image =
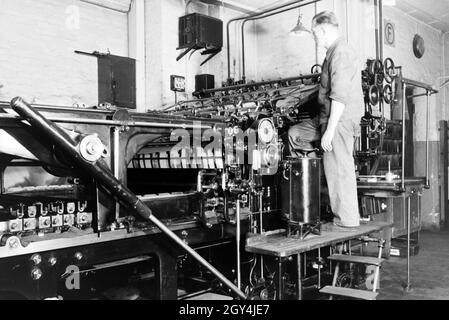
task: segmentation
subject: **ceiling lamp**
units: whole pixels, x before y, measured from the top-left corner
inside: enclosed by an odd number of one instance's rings
[[[291,35],[301,36],[302,35],[309,34],[312,32],[306,28],[305,27],[302,22],[302,16],[300,12],[299,14],[297,24],[290,32]]]

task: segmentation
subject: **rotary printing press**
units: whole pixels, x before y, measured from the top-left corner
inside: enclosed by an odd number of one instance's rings
[[[151,299],[177,299],[180,291],[184,295],[201,290],[211,290],[234,297],[247,298],[257,291],[258,297],[269,298],[271,294],[255,275],[256,257],[242,255],[241,244],[243,236],[283,228],[286,219],[280,212],[279,168],[284,149],[281,137],[289,125],[298,121],[305,115],[300,108],[317,96],[319,73],[294,78],[247,84],[239,84],[197,93],[197,99],[179,103],[162,111],[136,113],[114,107],[104,108],[33,106],[19,97],[1,105],[0,124],[0,162],[1,166],[0,223],[0,292],[2,298],[44,299],[58,297],[66,299],[108,297],[105,292],[114,286],[130,285],[137,281],[145,283],[140,293]],[[281,108],[276,106],[279,101],[292,96],[296,99],[295,107]],[[262,260],[259,278],[263,278],[264,264]]]

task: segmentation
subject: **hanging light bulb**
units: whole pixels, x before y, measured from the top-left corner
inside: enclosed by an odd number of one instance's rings
[[[291,35],[299,36],[312,33],[311,32],[311,31],[306,28],[305,27],[302,22],[302,16],[300,11],[299,13],[298,20],[296,25],[290,32]]]

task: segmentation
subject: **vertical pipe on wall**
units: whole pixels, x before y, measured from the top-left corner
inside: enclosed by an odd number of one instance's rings
[[[315,52],[316,64],[321,64],[320,60],[319,62],[318,49],[318,44],[315,40]],[[316,16],[318,13],[318,6],[316,2],[315,2],[314,6],[315,12],[314,16]]]
[[[128,15],[128,41],[129,57],[136,59],[136,99],[137,111],[142,112],[146,112],[145,108],[146,104],[146,78],[145,67],[146,51],[145,47],[146,43],[145,34],[145,0],[133,0],[131,6],[131,10]]]
[[[448,66],[447,65],[446,55],[447,35],[449,35],[449,32],[445,32],[443,35],[443,76],[448,76],[448,74],[446,74],[449,70]],[[444,93],[443,100],[444,98],[443,104],[444,111],[443,109],[444,120],[445,119],[447,119],[447,94],[449,89],[447,88],[445,88]]]
[[[383,0],[378,0],[379,2],[379,7],[378,5],[379,11],[379,53],[379,58],[382,62],[383,60],[383,18]]]
[[[378,7],[378,0],[374,0],[375,22],[375,34],[376,52],[376,59],[380,59],[380,55],[379,38],[379,21],[378,12],[379,14]]]
[[[406,140],[405,142],[406,136],[406,125],[405,127],[406,121],[406,111],[407,97],[406,93],[407,85],[404,81],[403,86],[403,91],[402,112],[402,155],[401,168],[402,172],[401,177],[401,186],[402,190],[405,190],[405,154]]]

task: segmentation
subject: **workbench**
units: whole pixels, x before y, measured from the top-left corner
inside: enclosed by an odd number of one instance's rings
[[[280,301],[284,298],[283,285],[283,267],[284,263],[288,258],[296,256],[297,260],[297,296],[298,300],[302,300],[302,254],[310,251],[343,243],[347,241],[378,233],[386,229],[391,228],[392,224],[385,222],[368,222],[353,230],[344,230],[329,223],[322,226],[321,235],[310,235],[302,240],[298,238],[287,237],[285,232],[281,231],[250,237],[247,239],[246,250],[248,252],[277,258],[278,264],[276,283],[276,287],[278,291],[277,297]]]

